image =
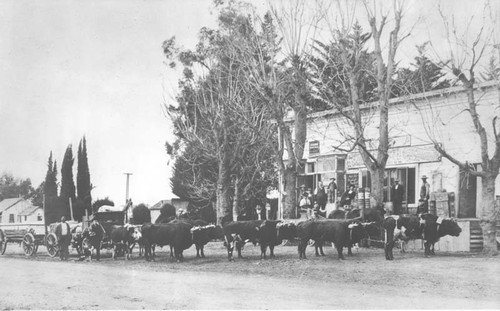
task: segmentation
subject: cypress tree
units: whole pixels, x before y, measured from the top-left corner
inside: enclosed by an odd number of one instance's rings
[[[58,196],[57,181],[57,162],[53,160],[51,151],[48,162],[48,168],[44,184],[45,203],[46,215],[46,224],[54,223],[59,221],[61,216],[69,216],[63,208]]]
[[[86,141],[85,137],[83,137],[79,145],[78,154],[77,177],[77,189],[78,205],[76,209],[80,220],[85,213],[86,209],[90,215],[92,212],[91,205],[92,201],[91,194],[91,188],[90,177],[87,154]]]
[[[72,146],[68,144],[64,157],[62,164],[61,171],[61,182],[60,197],[63,204],[65,210],[71,215],[69,199],[70,200],[73,205],[75,202],[75,186],[73,178],[73,166],[74,160],[72,150]],[[73,208],[73,214],[76,220],[81,218],[76,216]]]
[[[57,196],[57,176],[54,172],[54,167],[57,165],[53,163],[52,155],[51,151],[50,154],[48,162],[48,169],[46,175],[44,186],[44,193],[46,197],[52,197]]]

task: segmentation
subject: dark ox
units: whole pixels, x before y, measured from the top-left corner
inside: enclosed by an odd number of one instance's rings
[[[191,228],[190,224],[183,222],[177,222],[179,223],[155,224],[150,224],[152,223],[144,224],[141,229],[145,250],[145,257],[147,261],[155,259],[154,253],[151,252],[153,244],[162,247],[168,245],[174,248],[174,255],[177,261],[181,261],[183,258],[183,251],[188,248],[193,244],[190,230]]]
[[[340,220],[310,220],[302,222],[297,225],[297,234],[299,239],[298,252],[300,258],[306,258],[305,251],[309,240],[313,240],[315,243],[315,256],[324,255],[322,247],[325,242],[330,242],[336,248],[339,259],[344,259],[343,252],[344,247],[348,247],[348,254],[352,255],[351,249],[353,244],[357,243],[362,239],[367,237],[367,232],[366,227],[374,225],[371,223],[367,223],[365,224]]]
[[[196,220],[193,222],[193,226],[190,230],[192,236],[193,244],[195,244],[197,253],[196,256],[198,258],[205,258],[204,251],[204,246],[210,241],[214,239],[222,237],[221,228],[212,224],[210,224],[202,220]]]
[[[291,222],[280,222],[276,225],[277,231],[277,242],[281,244],[283,240],[292,240],[296,239],[297,235],[297,226],[295,223]]]
[[[255,245],[259,242],[261,249],[261,259],[265,259],[268,246],[270,250],[270,258],[274,257],[274,247],[282,242],[278,240],[278,231],[277,226],[280,221],[270,220],[250,220],[248,221],[240,221],[230,222],[223,225],[223,231],[228,254],[228,259],[233,261],[233,251],[236,246],[238,254],[238,258],[242,258],[241,251],[246,242],[250,241]]]
[[[134,243],[139,242],[142,236],[141,231],[140,233],[140,228],[129,224],[125,224],[124,226],[115,226],[113,227],[110,235],[112,244],[113,245],[112,258],[114,261],[117,251],[121,249],[125,252],[125,259],[127,260],[131,258],[131,246],[133,247]]]
[[[370,239],[379,240],[381,239],[381,229],[383,220],[384,210],[377,208],[365,208],[363,214],[363,210],[359,209],[353,209],[349,211],[339,210],[335,210],[331,212],[328,216],[329,219],[336,219],[348,221],[362,221],[365,223],[365,228]],[[369,245],[368,241],[364,239],[363,242],[364,245]],[[370,225],[366,225],[368,222]],[[356,242],[360,243],[361,241]]]
[[[430,214],[422,214],[421,218],[423,221],[423,237],[425,249],[425,256],[434,255],[434,244],[439,241],[440,238],[447,235],[458,237],[462,230],[456,221],[452,218],[443,218]]]
[[[387,260],[393,260],[393,249],[397,241],[401,241],[406,242],[413,239],[417,239],[421,238],[422,232],[422,225],[421,218],[417,215],[390,215],[384,219],[383,223],[383,227],[385,231],[385,235],[384,240],[385,241],[384,248],[385,255]],[[404,250],[404,246],[402,243],[401,249]]]
[[[431,214],[423,214],[421,215],[392,215],[385,218],[383,224],[385,232],[385,255],[387,260],[393,260],[393,248],[396,242],[401,241],[405,242],[416,239],[423,239],[425,247],[425,255],[428,256],[434,253],[434,244],[442,237],[448,235],[457,236],[461,233],[461,229],[453,219],[443,219]]]
[[[82,249],[84,256],[87,260],[92,260],[92,255],[94,249],[96,253],[96,260],[99,261],[100,259],[100,255],[101,243],[103,239],[104,235],[104,229],[99,222],[94,220],[89,227],[85,229],[82,233],[83,240],[82,243]]]

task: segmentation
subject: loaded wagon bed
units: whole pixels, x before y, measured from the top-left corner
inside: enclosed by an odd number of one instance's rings
[[[31,256],[35,255],[40,244],[45,244],[47,247],[46,230],[44,223],[9,223],[9,224],[0,224],[0,254],[4,254],[9,243],[16,243],[21,245],[26,256]],[[50,254],[49,246],[48,250]]]

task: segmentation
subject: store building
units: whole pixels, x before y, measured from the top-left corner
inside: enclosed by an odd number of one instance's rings
[[[432,140],[442,143],[447,152],[461,161],[467,162],[481,170],[480,144],[468,111],[467,95],[461,86],[446,89],[391,99],[389,112],[390,146],[384,181],[384,201],[391,201],[390,189],[397,178],[405,189],[403,206],[407,212],[415,211],[418,203],[422,175],[426,175],[432,192],[438,194],[443,192],[452,193],[447,200],[453,201],[442,216],[455,216],[471,227],[477,228],[476,224],[481,213],[481,179],[469,175],[459,170],[458,166],[441,156],[434,148]],[[308,188],[314,189],[320,180],[327,186],[332,177],[336,178],[339,197],[349,184],[370,191],[370,176],[357,150],[347,153],[340,150],[350,150],[353,133],[352,128],[337,110],[329,110],[310,114],[308,118],[306,146],[303,159],[306,163],[304,169],[299,175],[297,188],[304,184]],[[481,120],[488,133],[493,133],[492,121],[495,116],[500,116],[500,87],[498,82],[488,82],[479,85],[475,91],[475,95]],[[363,108],[363,118],[365,135],[370,141],[369,149],[375,150],[378,142],[378,110],[372,108],[377,103],[370,103]],[[497,179],[496,194],[500,194],[500,180]],[[492,141],[489,147],[492,153],[494,146]],[[469,246],[460,247],[466,251]],[[336,208],[330,204],[330,209]]]

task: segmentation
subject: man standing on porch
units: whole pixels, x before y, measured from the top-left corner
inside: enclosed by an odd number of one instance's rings
[[[327,196],[326,191],[321,181],[319,181],[316,189],[315,190],[315,198],[318,204],[319,204],[319,208],[323,210],[325,209],[327,201]]]
[[[399,215],[403,213],[402,207],[402,203],[404,198],[404,188],[403,186],[399,184],[399,180],[397,178],[391,190],[391,197],[393,204],[394,213],[395,215]]]
[[[430,185],[427,181],[427,176],[425,175],[424,174],[421,178],[423,183],[422,184],[420,191],[420,201],[423,202],[423,208],[426,210],[428,210],[428,201],[430,197]]]
[[[328,189],[329,203],[336,203],[336,197],[337,185],[335,181],[336,179],[334,178],[329,179],[331,180],[329,184],[328,185]]]

